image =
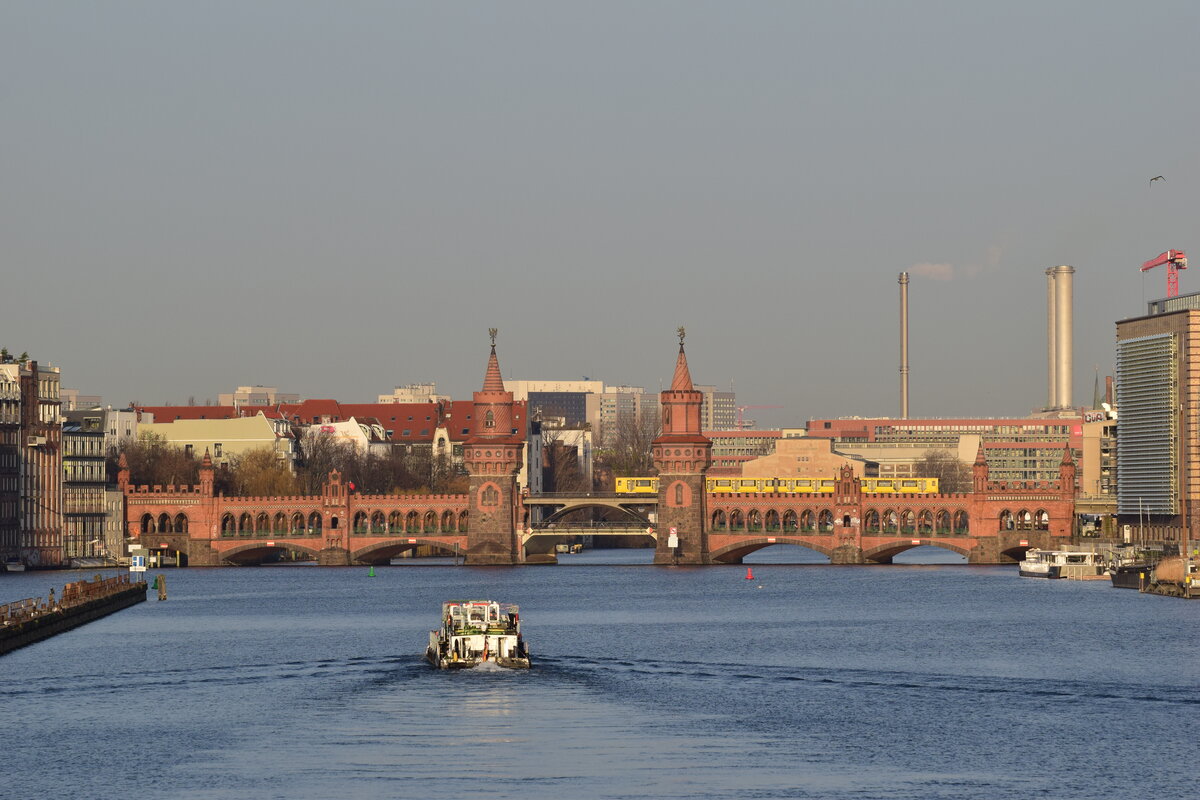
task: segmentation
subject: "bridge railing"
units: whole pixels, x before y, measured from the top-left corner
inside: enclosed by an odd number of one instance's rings
[[[579,521],[581,522],[533,523],[529,526],[531,530],[536,531],[554,532],[559,531],[575,531],[583,529],[601,532],[605,530],[623,530],[636,529],[644,532],[648,525],[633,521],[628,522],[610,521]]]

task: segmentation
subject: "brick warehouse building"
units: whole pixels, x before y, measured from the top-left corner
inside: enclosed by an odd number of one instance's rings
[[[908,548],[931,544],[960,553],[973,563],[1009,563],[1030,547],[1050,547],[1070,540],[1074,523],[1075,465],[1070,449],[1064,447],[1056,481],[992,481],[982,447],[974,463],[972,491],[963,494],[865,495],[850,469],[840,469],[835,493],[821,496],[708,494],[703,483],[711,461],[711,442],[701,433],[700,394],[692,384],[681,337],[672,386],[661,393],[663,429],[651,446],[659,478],[655,563],[704,564],[738,562],[746,554],[774,544],[796,544],[822,552],[838,563],[885,562]],[[469,564],[513,565],[554,560],[526,554],[522,534],[529,518],[515,480],[524,433],[513,426],[513,395],[504,388],[493,341],[482,390],[473,394],[471,435],[464,441],[464,461],[471,479],[467,495],[357,495],[334,472],[317,496],[264,498],[214,496],[211,458],[204,458],[199,485],[184,487],[131,487],[124,469],[119,480],[126,497],[126,529],[150,549],[178,550],[192,564],[252,563],[281,548],[307,552],[324,565],[383,563],[403,551],[423,546],[465,554]]]

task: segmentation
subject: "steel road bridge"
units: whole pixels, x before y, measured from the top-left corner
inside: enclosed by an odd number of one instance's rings
[[[608,492],[577,493],[573,492],[532,494],[523,496],[522,503],[527,508],[539,508],[551,511],[540,521],[545,522],[553,522],[573,512],[586,509],[609,509],[618,511],[632,521],[641,521],[648,525],[652,519],[649,515],[658,503],[657,494],[635,494]]]

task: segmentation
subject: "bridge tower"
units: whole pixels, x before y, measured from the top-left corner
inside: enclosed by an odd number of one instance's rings
[[[830,557],[833,564],[859,564],[864,563],[861,535],[862,501],[861,481],[855,477],[852,467],[847,464],[840,467],[835,488],[835,500],[834,517],[832,521],[835,545]]]
[[[467,562],[472,565],[509,565],[522,562],[516,515],[518,496],[516,477],[520,469],[524,437],[513,433],[513,393],[505,391],[495,349],[495,337],[497,330],[489,329],[492,341],[491,350],[482,390],[473,394],[472,434],[464,443],[464,464],[469,474],[468,547]]]
[[[709,550],[706,530],[707,502],[705,475],[711,463],[711,441],[702,435],[700,411],[703,397],[693,386],[684,349],[684,328],[679,328],[680,345],[673,379],[669,389],[661,392],[662,432],[652,443],[652,455],[659,479],[659,491],[656,530],[658,534],[655,557],[655,564],[709,564]],[[677,535],[678,547],[673,550],[669,545],[672,531]]]

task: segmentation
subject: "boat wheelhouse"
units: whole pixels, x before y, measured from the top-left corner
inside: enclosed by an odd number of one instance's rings
[[[489,663],[502,667],[518,669],[530,667],[529,651],[521,635],[519,609],[517,605],[505,605],[489,600],[443,602],[440,628],[430,632],[426,655],[427,661],[441,669],[456,668],[469,668]]]

